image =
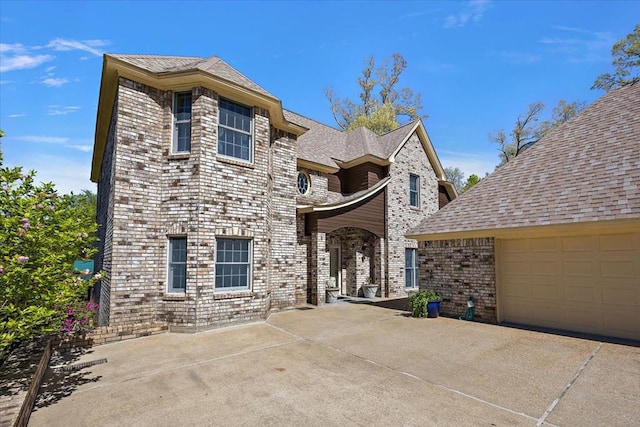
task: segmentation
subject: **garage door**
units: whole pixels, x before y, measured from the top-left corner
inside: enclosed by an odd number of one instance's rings
[[[502,321],[640,340],[640,233],[627,233],[527,239],[499,240],[497,247],[498,285],[499,299]]]

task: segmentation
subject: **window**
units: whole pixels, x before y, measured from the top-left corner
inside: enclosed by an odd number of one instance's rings
[[[412,206],[419,207],[419,176],[411,174],[410,175],[410,187],[409,191],[410,199],[410,205]]]
[[[418,268],[417,249],[411,249],[407,248],[405,251],[405,282],[406,288],[418,288]]]
[[[250,162],[252,161],[252,109],[220,98],[219,105],[218,149],[218,154]]]
[[[192,98],[191,92],[185,92],[181,93],[176,93],[174,96],[173,112],[174,116],[174,128],[172,150],[173,153],[182,153],[189,152],[191,147],[191,120]]]
[[[222,239],[217,239],[215,288],[225,290],[250,289],[250,268],[251,264],[250,247],[250,240],[242,239]]]
[[[298,172],[297,183],[297,187],[299,194],[304,195],[308,193],[310,188],[310,183],[309,176],[304,172]]]
[[[170,293],[184,293],[186,288],[186,257],[187,241],[186,237],[169,237],[168,264],[168,284],[167,291]]]

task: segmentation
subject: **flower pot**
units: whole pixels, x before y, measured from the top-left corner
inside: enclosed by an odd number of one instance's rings
[[[430,318],[437,318],[439,315],[440,309],[440,305],[441,301],[430,301],[428,302],[427,303],[427,317]]]
[[[375,297],[377,292],[378,286],[374,284],[366,284],[368,285],[363,285],[362,290],[363,288],[363,294],[365,298],[373,298]]]
[[[337,288],[326,288],[326,303],[333,303],[337,301],[339,293],[339,288],[335,287]]]

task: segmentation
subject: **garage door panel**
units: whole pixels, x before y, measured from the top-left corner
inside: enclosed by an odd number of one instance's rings
[[[545,285],[535,285],[531,286],[532,292],[532,297],[541,300],[548,300],[555,301],[560,298],[560,299],[564,298],[564,292],[562,288],[549,284]]]
[[[633,251],[638,249],[635,246],[634,239],[634,235],[630,233],[628,234],[624,234],[602,235],[598,236],[599,250],[602,251]]]
[[[562,250],[566,252],[582,252],[591,251],[597,248],[595,243],[594,236],[576,236],[574,237],[562,237]]]
[[[579,260],[573,261],[571,260],[562,262],[563,272],[565,276],[584,277],[591,277],[594,273],[594,263],[590,261]]]
[[[634,287],[629,286],[624,288],[620,287],[620,288],[607,287],[602,290],[602,302],[606,304],[622,306],[634,306],[638,307],[638,295],[640,292],[638,286]]]
[[[638,331],[640,331],[640,314],[636,307],[626,307],[622,308],[618,306],[614,308],[604,310],[603,321],[603,329],[607,331],[614,331],[611,335],[631,339],[638,339]]]
[[[598,289],[594,286],[584,285],[566,285],[565,290],[564,297],[567,302],[572,303],[579,303],[598,304],[600,297],[600,293]]]
[[[504,321],[640,340],[640,233],[627,233],[527,239],[500,240],[497,254],[500,308]]]
[[[637,278],[638,274],[635,260],[606,260],[600,262],[600,271],[602,277],[629,278]]]

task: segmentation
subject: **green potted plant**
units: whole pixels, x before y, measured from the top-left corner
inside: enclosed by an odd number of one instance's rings
[[[421,290],[411,294],[408,298],[409,307],[413,317],[425,317],[434,318],[438,317],[440,309],[440,305],[442,298],[435,290]]]
[[[375,297],[377,292],[378,286],[377,284],[373,283],[373,279],[369,276],[368,278],[367,276],[366,282],[363,286],[362,288],[363,290],[363,294],[365,298],[373,298]]]

